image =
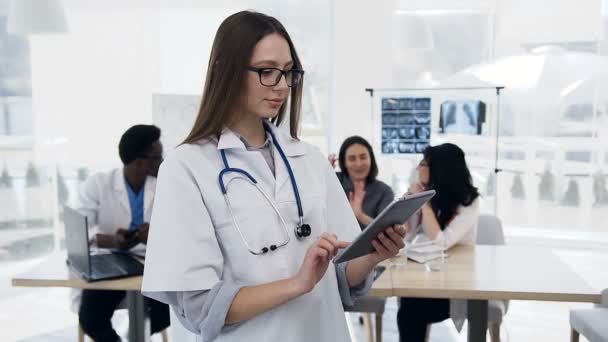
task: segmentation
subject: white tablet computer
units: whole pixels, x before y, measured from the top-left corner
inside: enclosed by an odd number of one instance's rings
[[[401,224],[408,220],[412,215],[435,195],[435,189],[427,191],[405,196],[394,201],[383,210],[361,233],[343,253],[339,255],[334,259],[334,263],[341,263],[374,252],[374,248],[371,242],[376,238],[378,234],[388,227],[397,224]]]

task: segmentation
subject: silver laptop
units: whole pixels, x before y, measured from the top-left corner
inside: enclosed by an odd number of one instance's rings
[[[87,217],[75,210],[66,206],[64,210],[65,236],[66,247],[68,256],[67,263],[80,277],[87,281],[95,281],[134,276],[143,274],[143,264],[139,262],[130,256],[116,253],[91,255],[90,250]]]

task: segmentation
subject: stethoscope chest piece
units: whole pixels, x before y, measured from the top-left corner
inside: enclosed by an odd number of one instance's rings
[[[311,229],[310,225],[306,224],[298,224],[295,228],[295,235],[298,240],[300,240],[311,235]]]

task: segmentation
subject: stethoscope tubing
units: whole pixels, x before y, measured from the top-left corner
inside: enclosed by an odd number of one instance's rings
[[[230,213],[233,222],[242,240],[250,252],[255,255],[265,254],[270,250],[274,251],[278,248],[287,245],[290,241],[290,237],[285,220],[278,209],[268,195],[259,185],[256,179],[249,173],[242,169],[230,167],[227,158],[225,150],[220,151],[224,167],[219,173],[218,180],[220,188]],[[273,244],[268,247],[264,247],[258,251],[253,250],[245,238],[236,220],[227,191],[227,187],[231,182],[241,177],[234,177],[225,184],[223,178],[226,173],[236,173],[242,175],[255,187],[260,191],[268,203],[273,209],[279,217],[282,226],[286,236],[285,240],[278,244]],[[273,144],[279,153],[289,175],[298,210],[299,224],[296,228],[296,236],[299,239],[310,235],[310,228],[307,224],[308,233],[302,236],[300,229],[304,226],[303,214],[303,210],[298,187],[292,168],[284,152],[267,123],[264,123],[264,129],[271,137]]]

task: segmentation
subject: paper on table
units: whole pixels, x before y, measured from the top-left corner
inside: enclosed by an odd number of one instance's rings
[[[415,244],[408,246],[407,250],[408,254],[411,251],[415,253],[425,254],[434,253],[439,253],[444,250],[443,249],[442,247],[435,244],[423,244],[417,245]]]
[[[425,263],[429,261],[441,258],[441,254],[439,253],[425,254],[413,254],[407,253],[407,257],[411,260],[420,263]],[[447,257],[447,254],[445,254],[445,257]]]
[[[443,251],[443,248],[431,242],[425,242],[423,243],[408,245],[406,253],[407,257],[412,260],[417,262],[422,263],[439,258],[441,258],[443,252],[444,253],[444,257],[448,256]]]

